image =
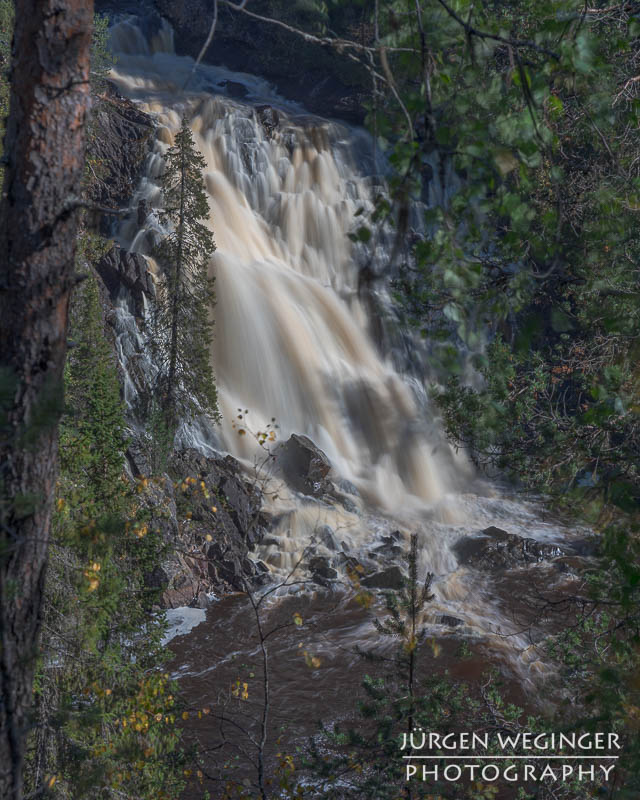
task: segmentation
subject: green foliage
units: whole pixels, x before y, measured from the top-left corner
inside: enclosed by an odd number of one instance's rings
[[[558,494],[577,491],[629,510],[640,496],[637,357],[640,304],[635,265],[640,255],[637,221],[639,148],[628,132],[636,125],[635,68],[639,45],[628,6],[604,13],[598,4],[587,12],[574,0],[519,1],[510,5],[422,4],[422,14],[400,14],[400,3],[381,3],[378,22],[383,43],[408,50],[393,57],[405,114],[391,94],[370,110],[371,122],[387,145],[392,167],[391,202],[380,197],[372,222],[395,224],[401,245],[400,274],[394,286],[410,320],[429,338],[436,373],[448,386],[437,395],[452,440],[469,448],[478,465],[508,472],[522,484]],[[421,230],[408,231],[408,205],[416,198],[431,201]],[[463,383],[470,366],[480,371],[485,383],[476,391]]]
[[[638,627],[640,460],[638,341],[640,326],[638,204],[640,150],[635,135],[639,111],[637,64],[640,44],[636,4],[581,3],[570,0],[517,1],[509,4],[454,2],[407,4],[381,0],[376,21],[396,90],[380,91],[370,107],[370,122],[392,165],[391,198],[379,198],[369,226],[383,223],[396,227],[396,295],[411,322],[430,341],[434,373],[442,385],[434,393],[451,441],[466,448],[481,469],[508,475],[521,486],[551,495],[575,519],[591,519],[603,534],[603,555],[575,614],[576,623],[553,642],[553,654],[565,664],[566,691],[573,698],[564,718],[582,715],[582,725],[609,725],[626,734],[624,797],[637,794]],[[410,206],[418,198],[429,205],[416,231],[409,228]]]
[[[92,94],[97,95],[105,90],[107,77],[114,63],[114,57],[109,48],[108,37],[109,19],[107,15],[97,14],[94,17],[94,24],[91,55],[90,82]]]
[[[95,504],[99,508],[113,508],[113,503],[122,496],[121,480],[123,465],[123,454],[126,447],[124,409],[120,396],[120,386],[111,348],[105,335],[97,281],[93,275],[77,291],[72,311],[70,340],[73,346],[66,365],[66,389],[69,412],[61,425],[60,440],[60,460],[63,473],[74,477],[77,485],[84,489],[85,496],[76,499],[86,514],[88,504]]]
[[[79,798],[121,794],[150,799],[175,797],[182,785],[178,730],[175,726],[175,688],[163,670],[164,656],[160,641],[166,627],[162,615],[150,612],[158,590],[149,586],[148,578],[160,562],[164,551],[160,534],[149,529],[149,520],[124,472],[124,453],[127,443],[123,404],[113,354],[106,337],[97,282],[92,274],[76,293],[71,310],[70,338],[73,344],[66,371],[67,410],[60,429],[60,472],[46,589],[45,624],[35,695],[38,726],[31,742],[26,778],[32,792],[47,784],[55,798]]]
[[[217,394],[210,358],[213,325],[211,314],[214,302],[213,281],[208,276],[210,258],[215,248],[213,235],[203,222],[209,219],[209,207],[202,175],[206,165],[195,145],[188,122],[185,118],[172,146],[166,153],[162,187],[165,204],[159,219],[172,230],[157,247],[157,258],[164,269],[165,283],[156,303],[149,328],[148,342],[159,368],[156,384],[156,391],[168,428],[175,429],[180,416],[204,413],[218,420]]]

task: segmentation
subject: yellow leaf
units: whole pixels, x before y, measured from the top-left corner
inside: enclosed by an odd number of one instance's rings
[[[205,536],[205,538],[207,542],[211,542],[213,537],[212,536],[210,533],[207,533]]]
[[[500,149],[495,155],[495,159],[498,169],[503,176],[507,174],[518,167],[518,161],[511,151],[506,149]]]
[[[403,648],[406,653],[411,653],[416,649],[417,645],[417,640],[415,636],[410,636],[406,642],[404,643]],[[437,658],[437,655],[434,649],[434,654]],[[433,643],[432,646],[433,648]]]
[[[183,720],[187,720],[189,717],[189,713],[186,711],[185,710],[182,714],[182,718]]]
[[[293,616],[293,620],[295,624],[295,625],[300,626],[303,624],[303,620],[300,614],[296,612]]]

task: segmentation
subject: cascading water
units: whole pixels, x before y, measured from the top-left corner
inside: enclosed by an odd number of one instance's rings
[[[409,384],[377,350],[369,335],[370,318],[358,295],[357,254],[348,237],[357,210],[370,204],[371,181],[357,165],[372,161],[365,133],[305,115],[303,109],[277,96],[265,80],[201,64],[194,71],[192,59],[174,55],[171,29],[164,24],[147,39],[132,19],[115,24],[110,37],[118,58],[111,79],[158,122],[155,147],[132,207],[144,199],[151,210],[161,202],[157,181],[164,154],[186,114],[198,146],[207,163],[205,179],[217,249],[210,264],[217,295],[215,340],[212,355],[224,421],[214,433],[185,427],[183,437],[187,443],[229,451],[250,467],[258,445],[251,436],[240,436],[237,429],[246,425],[244,409],[248,409],[252,429],[261,430],[275,417],[282,439],[292,433],[307,434],[329,457],[337,475],[358,488],[349,510],[302,498],[282,487],[272,504],[282,521],[259,553],[276,573],[290,571],[320,525],[329,524],[348,551],[360,557],[396,528],[407,539],[411,531],[419,532],[421,569],[436,572],[436,597],[422,623],[434,625],[443,613],[461,618],[466,635],[489,638],[495,648],[519,653],[523,675],[542,666],[524,636],[501,637],[507,621],[467,568],[460,567],[450,547],[457,539],[507,519],[509,531],[544,540],[557,540],[566,533],[540,520],[536,509],[486,489],[480,493],[463,458],[453,454],[429,417],[423,387]],[[150,256],[153,240],[162,232],[152,210],[141,230],[132,218],[118,232],[122,245]],[[247,92],[241,103],[224,95],[227,81],[243,84]],[[260,120],[265,103],[280,110],[277,127]],[[372,636],[372,626],[358,625],[354,638]],[[232,424],[242,408],[242,424]]]

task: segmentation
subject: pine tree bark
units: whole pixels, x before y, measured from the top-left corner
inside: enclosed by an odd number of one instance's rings
[[[42,613],[42,600],[54,490],[57,473],[57,424],[61,406],[69,295],[73,282],[78,201],[83,170],[85,118],[89,95],[89,64],[94,0],[16,0],[10,107],[5,144],[6,171],[0,213],[0,398],[6,398],[0,411],[0,798],[18,800],[22,797],[22,769],[32,696],[32,685]]]

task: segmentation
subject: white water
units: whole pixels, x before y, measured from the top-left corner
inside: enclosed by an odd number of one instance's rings
[[[370,145],[364,134],[341,125],[303,116],[300,108],[281,99],[262,79],[202,65],[191,78],[192,59],[174,55],[170,28],[164,26],[149,44],[134,24],[122,21],[112,30],[112,42],[119,58],[112,77],[122,92],[139,103],[158,123],[154,152],[132,205],[144,198],[152,209],[161,202],[156,180],[183,114],[187,115],[207,168],[204,178],[211,208],[210,225],[218,245],[210,266],[216,281],[216,335],[212,355],[224,421],[216,432],[186,430],[184,438],[204,448],[212,443],[250,464],[259,449],[252,435],[238,435],[248,419],[237,420],[238,409],[249,409],[249,430],[261,431],[275,417],[280,441],[293,432],[307,434],[329,456],[337,476],[351,480],[361,495],[351,512],[296,497],[280,486],[272,510],[287,513],[260,556],[283,575],[296,563],[320,524],[329,524],[352,553],[362,554],[384,534],[398,527],[406,541],[412,530],[419,530],[422,568],[437,573],[436,599],[425,622],[444,612],[464,618],[466,632],[491,637],[506,623],[490,600],[481,599],[467,569],[459,568],[449,546],[458,538],[494,523],[530,537],[556,539],[564,533],[537,518],[535,510],[486,490],[483,497],[471,492],[472,475],[468,465],[445,444],[424,400],[424,387],[413,388],[377,350],[369,335],[369,320],[357,293],[356,253],[347,235],[356,222],[355,211],[370,204],[370,180],[356,168]],[[149,254],[149,236],[159,227],[152,213],[141,232],[133,220],[123,226],[119,236],[125,246]],[[281,124],[271,137],[261,124],[254,106],[267,102],[281,110]],[[230,79],[244,84],[249,94],[242,103],[223,96],[223,83]],[[530,650],[524,638],[515,637],[508,643],[523,654]],[[540,667],[534,653],[523,659]]]

